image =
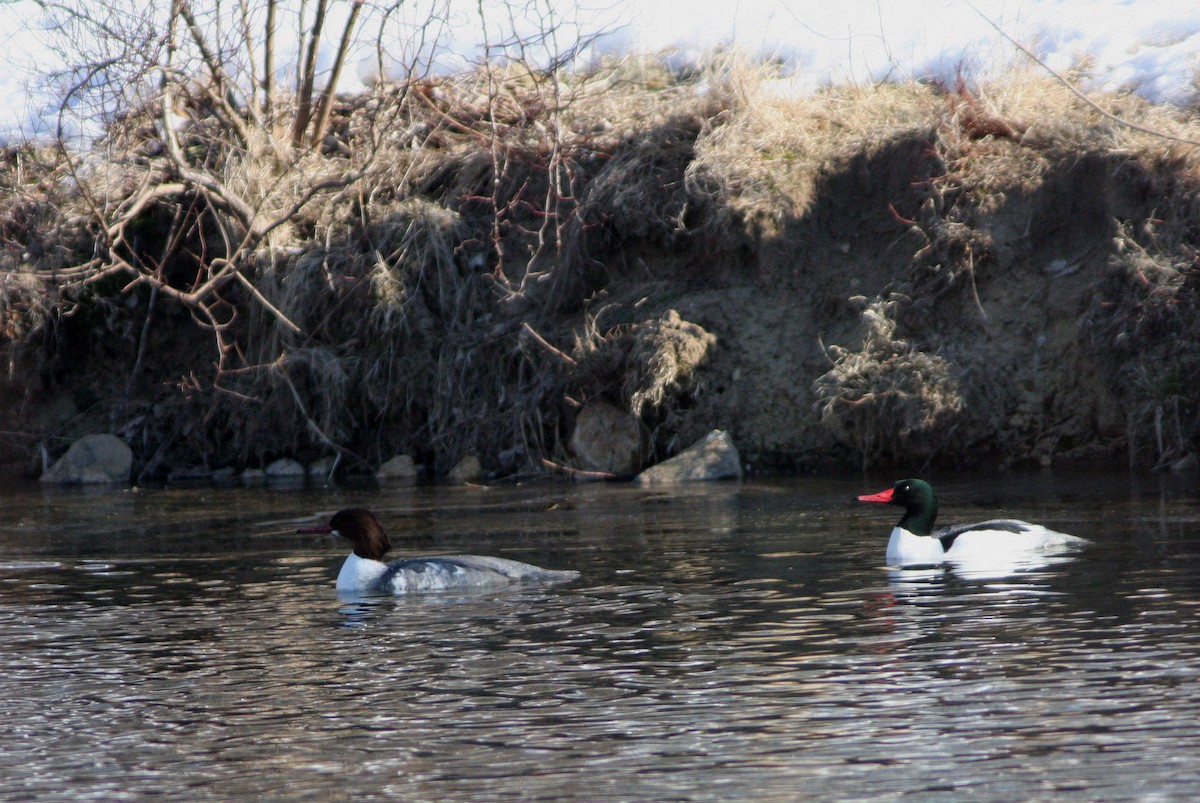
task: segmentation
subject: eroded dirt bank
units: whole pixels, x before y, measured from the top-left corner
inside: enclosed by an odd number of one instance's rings
[[[301,208],[250,253],[236,253],[239,275],[197,306],[193,298],[231,253],[222,204],[180,182],[121,223],[138,231],[105,251],[100,225],[52,165],[15,150],[6,156],[4,215],[5,460],[27,472],[85,432],[116,431],[134,448],[137,474],[154,478],[186,466],[246,468],[286,455],[305,462],[336,454],[344,471],[369,471],[399,452],[442,472],[472,452],[497,475],[562,466],[597,470],[571,442],[580,412],[603,400],[642,442],[635,459],[653,462],[717,428],[730,432],[746,460],[755,467],[1098,460],[1163,465],[1196,451],[1200,426],[1200,319],[1197,315],[1200,174],[1195,148],[1121,127],[1047,82],[972,92],[912,86],[837,91],[802,100],[780,100],[762,83],[729,77],[701,96],[687,82],[641,83],[619,104],[611,91],[583,97],[552,142],[535,132],[540,107],[518,90],[503,138],[460,87],[397,102],[411,125],[388,139],[352,182]],[[1117,97],[1102,101],[1115,114],[1184,138],[1198,135],[1194,116]],[[151,153],[108,186],[119,205],[147,175],[175,178]],[[347,166],[352,171],[360,108],[349,104],[340,129]]]

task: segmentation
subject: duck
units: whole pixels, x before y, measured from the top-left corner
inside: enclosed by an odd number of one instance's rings
[[[895,566],[929,566],[958,561],[976,563],[982,560],[1009,559],[1016,555],[1057,553],[1078,548],[1088,543],[1086,539],[1052,530],[1044,526],[1013,519],[997,519],[934,529],[938,508],[937,498],[930,483],[921,479],[911,478],[897,481],[893,487],[877,493],[857,496],[859,502],[894,504],[905,508],[905,513],[891,532],[886,553],[887,564]]]
[[[450,555],[408,558],[387,563],[382,559],[392,548],[385,529],[374,513],[362,508],[348,508],[335,513],[327,524],[297,530],[302,533],[333,534],[349,540],[354,548],[342,565],[336,583],[337,592],[351,594],[401,594],[430,591],[485,589],[525,583],[560,583],[578,579],[579,572],[572,570],[551,570],[509,559],[472,555]]]

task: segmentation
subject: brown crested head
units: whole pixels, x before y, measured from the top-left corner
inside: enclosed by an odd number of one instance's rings
[[[354,553],[360,557],[375,560],[382,560],[384,555],[392,548],[383,526],[372,512],[359,508],[348,508],[340,511],[333,516],[329,525],[332,532],[351,541]]]

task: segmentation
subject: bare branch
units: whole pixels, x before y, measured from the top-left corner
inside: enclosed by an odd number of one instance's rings
[[[247,55],[247,68],[249,72],[249,79],[250,93],[246,103],[246,111],[257,129],[263,129],[263,123],[257,89],[261,84],[257,71],[257,61],[255,51],[255,40],[250,25],[250,9],[248,5],[248,0],[238,0],[239,10],[239,20],[241,27],[241,39]]]
[[[292,132],[292,144],[294,148],[300,148],[311,117],[316,68],[316,61],[327,9],[327,0],[318,0],[314,21],[307,33],[308,42],[303,65],[301,69],[297,103],[297,109]]]
[[[265,309],[269,310],[273,316],[292,332],[296,334],[303,334],[302,329],[293,322],[281,311],[264,296],[243,273],[237,271],[236,276],[243,285]]]
[[[247,146],[251,138],[243,120],[238,112],[235,98],[236,82],[228,76],[220,60],[208,45],[205,35],[198,24],[188,0],[174,0],[174,11],[183,17],[187,25],[193,41],[199,50],[212,78],[212,84],[208,88],[208,92],[214,103],[215,110],[220,111],[223,121],[238,138],[241,145]]]
[[[276,43],[276,13],[278,0],[266,0],[266,20],[264,26],[264,44],[263,57],[264,61],[262,81],[263,107],[265,117],[270,120],[273,116],[274,72],[275,68],[274,59]]]
[[[1076,87],[1062,75],[1054,70],[1035,54],[1007,33],[968,0],[963,1],[971,8],[1005,39],[1042,68],[1074,95],[1103,117],[1121,126],[1170,141],[1200,147],[1199,141],[1173,135],[1128,121],[1102,108]]]
[[[290,391],[297,408],[304,419],[309,429],[321,442],[341,455],[352,458],[358,463],[365,466],[369,464],[365,459],[330,438],[309,414],[307,408],[296,387],[287,374],[286,365],[286,354],[284,354],[271,366],[273,373],[281,378]]]
[[[322,95],[318,114],[310,140],[313,150],[319,148],[324,136],[341,71],[348,54],[356,22],[363,5],[363,0],[355,0],[349,17],[345,26],[330,76]]]

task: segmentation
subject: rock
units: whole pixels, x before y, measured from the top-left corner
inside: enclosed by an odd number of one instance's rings
[[[482,467],[479,458],[475,455],[471,454],[463,457],[448,473],[448,479],[452,482],[458,484],[476,482],[482,478]]]
[[[701,440],[673,457],[647,469],[637,476],[634,481],[639,484],[662,484],[706,480],[741,478],[742,471],[739,453],[727,433],[720,430],[714,430]]]
[[[243,485],[250,486],[256,486],[265,484],[266,480],[266,474],[264,470],[260,469],[246,469],[241,473],[240,478]]]
[[[635,416],[605,401],[594,400],[587,403],[580,411],[576,419],[570,443],[570,447],[580,469],[626,476],[634,474],[641,466],[642,441],[640,424]]]
[[[222,485],[229,485],[235,482],[238,477],[236,470],[230,466],[226,466],[215,470],[211,472],[211,479],[215,484]]]
[[[332,476],[337,464],[337,458],[333,456],[326,456],[315,461],[307,467],[307,474],[311,479],[323,481],[328,481],[332,479]]]
[[[290,479],[303,478],[306,473],[304,466],[292,459],[288,458],[283,458],[275,461],[268,465],[265,470],[265,476],[269,479]]]
[[[395,456],[382,464],[375,473],[376,480],[383,481],[414,481],[418,475],[418,470],[414,460],[411,456],[402,454]]]
[[[1194,471],[1200,468],[1200,461],[1196,454],[1189,454],[1184,457],[1174,461],[1169,465],[1169,469],[1174,472],[1179,472]]]
[[[203,466],[188,465],[186,466],[177,466],[173,468],[168,472],[167,479],[167,483],[178,482],[196,482],[208,480],[211,476],[211,472]]]
[[[85,436],[74,442],[65,454],[41,475],[40,481],[67,484],[129,483],[132,464],[132,451],[120,438],[110,434],[94,434]]]

